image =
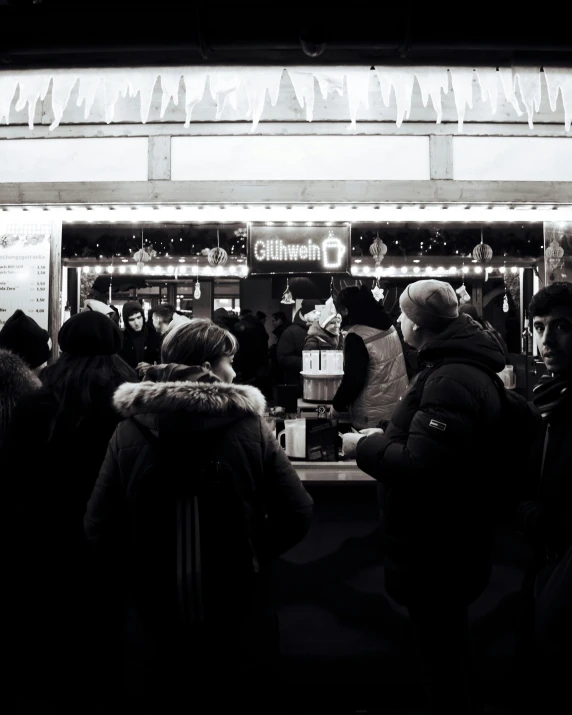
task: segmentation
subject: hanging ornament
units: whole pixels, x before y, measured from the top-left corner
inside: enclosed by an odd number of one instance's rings
[[[375,265],[380,266],[381,262],[384,258],[388,250],[386,245],[380,238],[378,232],[376,236],[369,249],[370,253],[374,258]]]
[[[509,311],[509,305],[507,292],[506,273],[506,261],[504,265],[503,276],[504,287],[505,291],[503,301],[502,309],[504,313],[508,313]]]
[[[375,300],[379,302],[380,301],[384,298],[384,291],[380,286],[377,278],[375,278],[374,281],[374,285],[372,291],[372,295],[374,296]]]
[[[281,304],[290,305],[295,303],[291,292],[289,288],[289,283],[287,278],[286,290],[284,292],[280,301]]]
[[[145,248],[144,243],[144,233],[142,229],[141,244],[141,248],[132,256],[137,263],[138,270],[142,270],[145,264],[151,260],[156,257],[157,253],[152,246]]]
[[[193,296],[196,300],[200,299],[201,295],[201,291],[199,277],[199,271],[198,260],[197,263],[197,270],[196,279]]]
[[[555,280],[555,271],[559,268],[562,263],[562,259],[564,255],[564,250],[557,240],[553,238],[549,246],[545,250],[545,258],[548,262],[548,265],[551,270],[550,280]]]
[[[228,259],[228,255],[226,249],[220,248],[219,241],[219,231],[217,228],[217,246],[209,251],[207,257],[209,264],[213,266],[225,265]]]
[[[481,226],[481,242],[473,249],[472,253],[473,257],[477,262],[481,263],[485,263],[491,259],[493,254],[492,248],[488,245],[484,243],[483,236],[483,229]]]

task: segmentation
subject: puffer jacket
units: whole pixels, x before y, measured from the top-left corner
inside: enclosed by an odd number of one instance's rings
[[[369,326],[355,325],[348,331],[348,335],[357,334],[363,341],[369,355],[364,388],[349,407],[352,426],[357,429],[374,427],[383,421],[390,419],[396,405],[408,386],[407,370],[400,339],[395,327],[393,325],[383,332]]]
[[[136,625],[134,632],[155,634],[149,642],[165,641],[172,645],[179,631],[181,607],[192,609],[194,596],[181,596],[181,580],[175,567],[192,571],[192,579],[201,578],[197,560],[201,560],[205,610],[225,615],[225,652],[238,653],[230,631],[248,633],[250,641],[266,610],[265,585],[273,559],[300,541],[309,527],[313,503],[286,456],[264,421],[265,400],[255,387],[223,383],[203,369],[164,364],[150,369],[147,376],[159,381],[119,387],[113,401],[123,418],[112,438],[84,519],[86,534],[95,551],[114,570],[127,572],[125,590]],[[227,480],[223,500],[207,520],[202,505],[188,508],[199,510],[181,526],[175,520],[175,503],[184,502],[202,461],[207,460],[213,464],[208,480]],[[232,554],[238,544],[245,545],[247,538],[255,554],[248,570],[242,562],[209,571],[208,550],[215,544]],[[200,555],[181,565],[175,541],[187,527],[191,532],[200,521]],[[227,512],[230,498],[241,528],[231,534],[221,515]],[[254,565],[260,578],[245,602],[242,591],[250,581]],[[148,477],[145,472],[158,460],[164,465],[161,473]],[[154,651],[150,660],[156,664],[165,655]],[[157,439],[162,451],[158,452],[145,430]],[[124,554],[123,570],[116,554]]]
[[[333,407],[338,411],[349,410],[353,426],[357,429],[371,428],[389,420],[396,404],[408,385],[407,367],[400,338],[390,316],[383,306],[374,299],[369,288],[362,286],[359,292],[353,296],[348,307],[347,321],[350,326],[344,344],[344,376],[333,400]]]
[[[387,586],[397,600],[407,600],[407,594],[420,589],[435,589],[459,594],[470,603],[482,590],[488,581],[490,566],[489,556],[493,519],[488,505],[494,500],[495,450],[502,448],[500,395],[491,377],[477,366],[449,363],[438,367],[429,374],[422,391],[416,389],[417,377],[413,380],[397,407],[384,434],[371,435],[359,441],[357,448],[357,466],[379,481],[384,533],[389,559]],[[504,367],[504,353],[496,340],[467,316],[462,314],[446,330],[419,351],[419,362],[422,367],[447,359],[467,359],[476,361],[496,373]]]

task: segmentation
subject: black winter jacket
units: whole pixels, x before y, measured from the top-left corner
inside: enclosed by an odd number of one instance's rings
[[[309,326],[300,316],[300,311],[298,311],[295,316],[293,323],[287,327],[281,335],[277,347],[277,359],[279,367],[282,369],[283,373],[284,384],[295,385],[300,385],[300,373],[302,369],[302,354],[307,333]]]
[[[465,364],[444,364],[430,374],[420,395],[414,379],[396,408],[385,434],[368,436],[360,441],[357,448],[357,465],[383,485],[380,491],[387,546],[393,571],[387,584],[398,600],[406,599],[411,589],[443,589],[458,593],[470,603],[485,586],[489,575],[489,548],[492,535],[492,517],[487,506],[494,497],[494,452],[500,447],[499,427],[501,412],[500,395],[491,377],[477,367]],[[467,316],[461,315],[437,338],[419,350],[420,366],[433,364],[442,359],[463,358],[478,361],[496,373],[504,367],[504,354],[497,341]]]
[[[531,470],[520,508],[523,530],[532,543],[545,554],[562,557],[572,542],[572,379],[559,379],[548,374],[543,376],[534,389],[533,401],[543,415],[543,428],[531,451]]]
[[[231,479],[237,490],[236,513],[248,529],[228,533],[228,523],[219,523],[217,513],[206,520],[199,506],[201,542],[207,551],[202,570],[205,587],[204,609],[215,610],[219,619],[221,599],[227,619],[225,653],[236,645],[230,633],[245,629],[251,642],[255,638],[252,623],[259,623],[267,607],[263,586],[274,558],[301,540],[309,526],[313,503],[286,456],[264,421],[265,400],[255,387],[223,383],[201,369],[178,366],[158,366],[147,373],[160,381],[119,387],[113,402],[124,419],[115,431],[85,514],[85,532],[96,553],[116,568],[118,557],[127,573],[125,588],[136,622],[144,625],[138,637],[148,629],[153,633],[179,633],[180,604],[175,539],[179,531],[172,494],[184,494],[197,475],[196,468],[204,459],[214,462],[223,479]],[[218,563],[214,572],[208,570],[208,549],[221,539],[227,552],[245,541],[248,532],[262,577],[246,601],[237,595],[253,575],[240,564],[227,567]],[[138,426],[150,430],[164,450],[162,457]],[[164,459],[162,473],[149,477],[146,469]],[[230,488],[225,490],[226,498],[233,498]],[[155,652],[152,658],[163,658],[165,654]]]

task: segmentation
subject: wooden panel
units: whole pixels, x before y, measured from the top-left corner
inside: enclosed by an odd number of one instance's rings
[[[453,166],[452,143],[450,136],[431,136],[429,145],[430,157],[430,179],[453,179]]]
[[[0,142],[0,183],[9,182],[64,182],[87,181],[146,181],[148,160],[147,151],[148,140],[144,138],[111,138],[89,139],[72,139],[5,140]]]
[[[149,138],[148,157],[148,180],[170,180],[171,176],[171,138],[168,136],[161,135],[159,136],[153,136]]]
[[[572,140],[561,138],[483,137],[459,137],[452,137],[454,163],[453,175],[456,180],[471,181],[572,181]]]
[[[255,180],[359,180],[409,179],[422,180],[429,178],[429,143],[427,137],[377,137],[351,136],[259,137],[251,135],[246,137],[174,137],[171,144],[172,158],[171,173],[173,180],[212,181],[224,176],[226,180],[244,181]]]
[[[252,135],[252,123],[248,121],[232,122],[210,122],[192,123],[188,128],[180,123],[166,122],[162,123],[92,124],[75,124],[61,125],[51,132],[47,126],[36,125],[32,131],[25,125],[0,125],[0,139],[78,138],[89,137],[188,136],[241,136]],[[406,122],[399,127],[392,121],[364,121],[359,123],[352,135],[377,135],[444,136],[459,135],[457,122],[447,122],[439,124],[432,122]],[[257,126],[256,135],[273,136],[302,136],[339,135],[348,136],[348,123],[343,121],[311,122],[301,121],[262,122]],[[525,123],[496,123],[484,122],[464,124],[463,135],[478,136],[549,136],[562,137],[567,135],[563,124],[537,124],[531,128]]]
[[[240,182],[218,181],[81,182],[77,183],[12,183],[0,184],[0,205],[19,205],[125,204],[186,203],[239,204],[258,203],[264,205],[275,203],[293,204],[332,203],[356,204],[409,203],[511,203],[526,202],[554,204],[571,202],[572,182],[536,182],[532,181],[504,182],[430,180],[426,181],[244,181]]]

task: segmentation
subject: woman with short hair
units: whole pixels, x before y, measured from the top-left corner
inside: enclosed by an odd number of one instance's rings
[[[270,673],[279,640],[269,592],[271,566],[276,557],[298,543],[308,530],[313,503],[264,419],[265,400],[253,386],[231,384],[235,374],[232,363],[237,350],[236,337],[210,320],[196,319],[167,334],[162,345],[162,364],[149,368],[146,382],[119,387],[113,401],[124,419],[115,432],[86,512],[85,531],[96,552],[111,563],[118,553],[125,563],[130,636],[127,640],[127,691],[131,699],[139,697],[146,702],[162,701],[164,693],[176,693],[176,683],[187,682],[194,699],[208,693],[210,707],[216,698],[231,693],[231,703],[236,707],[243,687],[249,703],[252,697],[252,677],[257,678],[256,692]],[[226,686],[215,693],[211,687],[214,668]]]

